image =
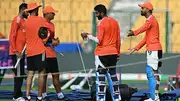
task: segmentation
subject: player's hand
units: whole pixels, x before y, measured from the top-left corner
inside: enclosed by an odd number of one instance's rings
[[[86,32],[81,32],[81,36],[83,40],[87,38],[88,33]]]
[[[60,43],[59,38],[54,38],[56,39],[52,39],[52,46],[56,46]]]
[[[134,48],[129,48],[128,51],[130,51],[126,54],[129,55],[135,52],[137,50]]]
[[[56,38],[55,39],[59,45],[60,41],[58,37]]]
[[[132,36],[134,36],[134,32],[131,30],[130,29],[127,33],[127,37]]]

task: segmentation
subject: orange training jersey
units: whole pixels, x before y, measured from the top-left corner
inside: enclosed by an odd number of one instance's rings
[[[14,17],[13,21],[12,21],[10,33],[9,39],[10,43],[10,49],[9,53],[10,55],[14,55],[15,53],[15,51],[21,52],[22,51],[25,44],[25,26],[24,28],[25,19],[20,17],[21,16],[17,16],[15,17]]]
[[[140,43],[140,44],[137,45],[136,48],[138,50],[140,49],[146,44],[147,51],[151,51],[162,50],[162,47],[160,43],[159,34],[159,27],[158,23],[156,19],[152,14],[151,16],[150,16],[146,19],[146,23],[141,27],[137,30],[133,32],[135,33],[134,34],[135,36],[141,33],[146,31],[146,34],[144,38]]]
[[[55,58],[56,56],[56,54],[54,50],[50,47],[46,47],[46,57],[49,58]],[[50,38],[54,39],[54,38],[55,34],[54,36],[55,30],[55,28],[53,23],[51,22],[46,22],[48,23],[48,27],[50,34]]]
[[[47,25],[47,23],[44,18],[43,18],[39,16],[29,16],[25,23],[25,27],[26,33],[25,35],[26,39],[26,43],[27,55],[28,57],[31,56],[37,55],[42,53],[45,52],[45,47],[43,43],[42,39],[39,38],[38,34],[39,28],[43,26],[46,27]]]
[[[99,40],[99,44],[97,46],[95,50],[95,55],[102,56],[106,55],[110,55],[117,54],[119,57],[120,53],[120,29],[118,24],[117,21],[110,17],[105,17],[98,23],[97,30],[97,39]]]

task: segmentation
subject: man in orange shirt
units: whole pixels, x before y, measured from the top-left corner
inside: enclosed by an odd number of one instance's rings
[[[160,82],[158,71],[159,67],[161,67],[162,63],[159,59],[162,58],[162,47],[160,43],[159,36],[159,25],[156,19],[152,14],[153,7],[151,3],[150,2],[146,2],[143,4],[139,4],[139,5],[141,8],[141,15],[146,17],[146,21],[144,25],[138,29],[134,31],[130,30],[128,33],[128,36],[136,36],[140,34],[141,33],[146,32],[144,39],[138,44],[135,48],[129,49],[129,54],[131,54],[136,51],[137,51],[143,47],[146,43],[147,53],[147,62],[146,69],[147,77],[149,82],[150,92],[150,98],[144,101],[160,101],[159,98],[158,93]]]
[[[14,17],[13,21],[12,21],[10,34],[9,38],[10,44],[10,48],[9,53],[12,58],[13,66],[15,66],[17,59],[17,58],[21,56],[21,50],[22,52],[24,45],[25,47],[25,30],[24,26],[25,20],[28,16],[29,15],[25,12],[23,11],[27,8],[27,4],[26,3],[22,3],[19,7],[19,12],[18,16]],[[21,70],[20,71],[20,75],[25,75],[24,70],[24,54],[22,54],[22,58],[20,62],[20,67],[19,67],[15,69],[13,69],[14,75],[15,73],[14,82],[14,98],[13,96],[14,101],[25,101],[23,97],[21,97],[22,95],[21,86],[22,88],[23,81],[23,77],[17,77],[17,71]]]
[[[107,16],[107,10],[105,6],[101,4],[97,5],[96,5],[94,9],[97,17],[99,21],[100,20],[97,27],[97,37],[95,37],[85,32],[84,31],[81,35],[83,39],[86,39],[95,41],[97,44],[97,46],[95,50],[95,63],[97,72],[96,73],[96,97],[96,101],[105,101],[105,91],[106,85],[105,78],[107,77],[110,90],[112,98],[112,101],[120,101],[121,99],[119,87],[119,83],[116,74],[116,69],[115,67],[118,59],[120,55],[120,29],[117,21],[112,18]]]
[[[59,40],[58,38],[54,38],[55,36],[55,28],[53,23],[51,22],[54,18],[55,14],[57,11],[52,8],[51,6],[47,6],[43,11],[43,15],[48,24],[49,24],[48,27],[50,34],[48,38],[48,40],[46,44],[46,50],[47,66],[46,73],[49,74],[47,73],[52,73],[52,76],[53,84],[55,88],[57,93],[58,99],[63,99],[64,97],[64,96],[61,90],[59,75],[58,64],[56,56],[56,52],[53,49],[53,47],[59,44]],[[44,99],[48,100],[46,92],[46,84],[47,76],[49,75],[45,75],[45,78],[43,98]],[[52,47],[47,45],[48,44],[52,44]]]
[[[31,99],[30,95],[30,91],[32,83],[32,79],[34,75],[35,71],[38,71],[39,78],[38,79],[38,90],[37,101],[42,101],[42,96],[44,84],[44,79],[46,63],[46,56],[45,52],[46,48],[45,47],[42,39],[38,36],[38,32],[40,27],[47,27],[47,23],[44,18],[43,18],[39,16],[38,15],[39,6],[40,7],[42,6],[35,3],[30,3],[25,11],[27,11],[30,15],[26,21],[25,23],[25,27],[26,33],[25,32],[26,41],[27,59],[27,66],[28,74],[26,84],[26,101],[30,101]]]

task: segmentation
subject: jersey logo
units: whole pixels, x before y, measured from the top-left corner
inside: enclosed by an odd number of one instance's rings
[[[148,51],[148,54],[151,55],[152,53],[152,51]]]

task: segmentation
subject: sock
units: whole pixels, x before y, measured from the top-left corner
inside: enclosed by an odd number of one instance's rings
[[[42,97],[45,98],[47,95],[46,91],[45,93],[42,93]]]
[[[42,95],[41,97],[37,97],[38,100],[42,100]]]
[[[30,99],[31,99],[31,96],[28,96],[25,98]]]
[[[59,92],[57,95],[59,96],[57,97],[61,99],[64,98],[64,96],[62,92]]]

